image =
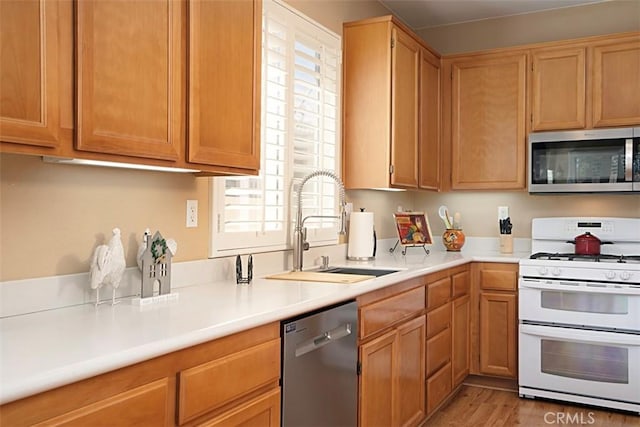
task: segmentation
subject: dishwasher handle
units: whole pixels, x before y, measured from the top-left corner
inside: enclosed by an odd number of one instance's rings
[[[332,342],[334,342],[342,338],[346,337],[352,333],[352,328],[350,323],[346,323],[339,326],[313,338],[307,340],[297,345],[295,351],[295,356],[299,357],[305,354],[318,349]]]

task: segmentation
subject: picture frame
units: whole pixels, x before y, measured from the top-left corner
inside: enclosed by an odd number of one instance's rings
[[[429,246],[433,244],[433,237],[428,220],[424,212],[398,212],[393,214],[396,226],[399,242],[402,246]]]

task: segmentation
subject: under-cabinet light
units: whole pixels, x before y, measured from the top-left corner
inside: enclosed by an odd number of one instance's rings
[[[407,191],[406,189],[394,188],[371,188],[371,190],[385,191],[390,192],[402,192]]]
[[[123,163],[106,161],[93,160],[69,158],[64,158],[48,156],[42,156],[42,160],[47,163],[69,164],[78,165],[109,167],[142,170],[146,170],[163,172],[186,173],[193,173],[200,172],[200,170],[194,169],[177,168],[148,165]]]

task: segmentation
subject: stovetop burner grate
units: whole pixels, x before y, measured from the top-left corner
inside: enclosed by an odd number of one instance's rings
[[[640,263],[640,255],[615,255],[611,254],[589,255],[582,255],[571,253],[561,253],[540,252],[530,255],[530,259],[547,260],[576,261],[599,262],[635,263]]]

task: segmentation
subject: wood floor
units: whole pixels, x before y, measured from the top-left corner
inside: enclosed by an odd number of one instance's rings
[[[640,416],[622,412],[610,412],[590,407],[537,399],[521,399],[515,391],[489,388],[467,385],[463,385],[461,390],[449,403],[434,414],[423,426],[428,427],[438,427],[445,426],[466,427],[495,426],[522,426],[526,427],[549,426],[559,427],[570,426],[588,426],[605,427],[640,426]]]

